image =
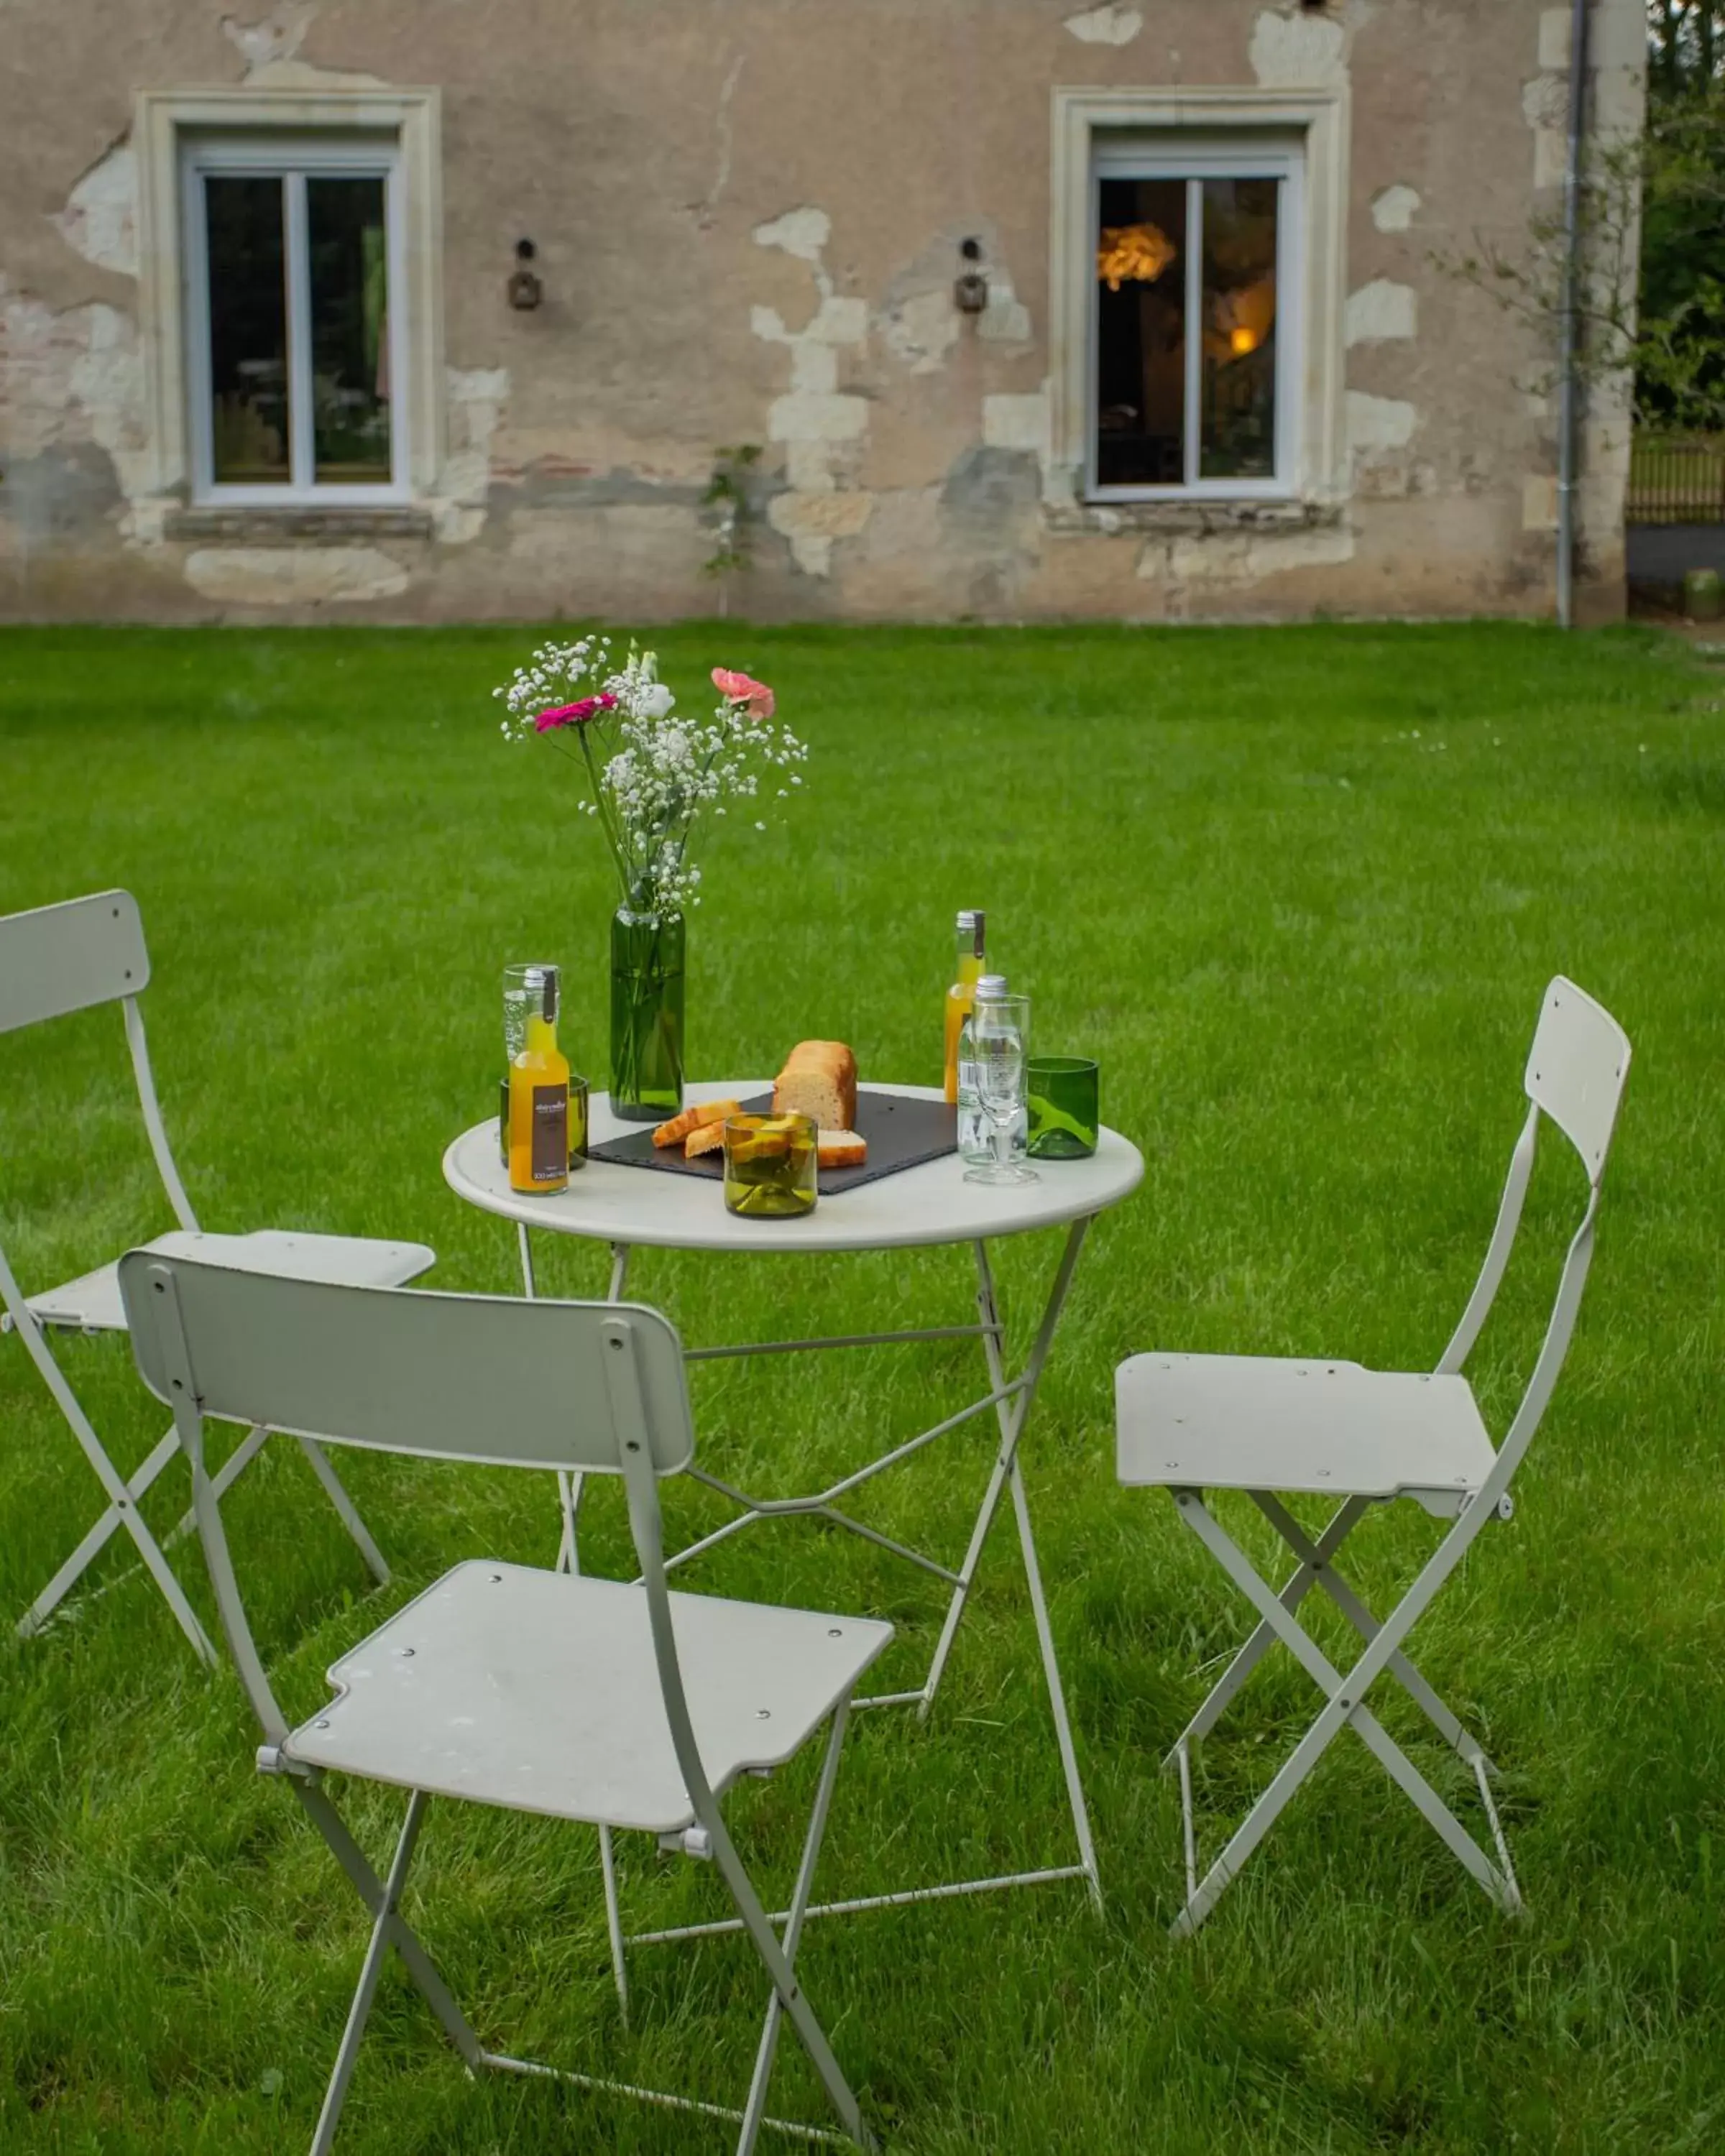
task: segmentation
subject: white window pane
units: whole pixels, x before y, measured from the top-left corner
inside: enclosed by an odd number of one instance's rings
[[[1178,485],[1183,480],[1185,434],[1187,184],[1183,179],[1103,179],[1099,182],[1095,368],[1096,476],[1098,485]]]
[[[1203,186],[1203,321],[1199,473],[1201,479],[1273,478],[1276,467],[1276,425],[1278,180],[1260,177],[1206,179]]]
[[[316,480],[325,484],[388,484],[392,475],[392,403],[386,187],[383,177],[320,177],[312,173],[305,183]]]
[[[278,176],[211,175],[204,177],[209,314],[211,475],[217,482],[250,485],[290,484],[290,464],[282,182]]]

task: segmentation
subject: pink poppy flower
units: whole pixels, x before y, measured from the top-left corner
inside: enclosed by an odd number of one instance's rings
[[[579,726],[589,722],[602,712],[615,707],[617,698],[607,691],[593,696],[542,711],[535,721],[536,732],[540,733],[571,726]]]
[[[771,688],[743,673],[716,667],[711,673],[711,680],[727,701],[743,706],[752,718],[763,721],[773,717],[777,705]]]

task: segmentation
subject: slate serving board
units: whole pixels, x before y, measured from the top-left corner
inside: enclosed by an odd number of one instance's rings
[[[902,1096],[860,1088],[855,1129],[868,1143],[868,1158],[861,1167],[819,1170],[819,1194],[824,1199],[956,1152],[956,1109],[942,1101]],[[689,1160],[680,1147],[660,1148],[653,1145],[650,1125],[592,1147],[591,1158],[722,1183],[722,1149]],[[740,1101],[745,1113],[770,1113],[773,1096],[767,1092]]]

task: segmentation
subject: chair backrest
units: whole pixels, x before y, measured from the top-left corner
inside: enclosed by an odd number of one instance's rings
[[[668,1320],[644,1306],[542,1301],[333,1285],[227,1269],[207,1263],[133,1250],[121,1260],[119,1276],[136,1358],[146,1386],[172,1408],[178,1384],[188,1383],[201,1414],[260,1424],[331,1442],[474,1463],[621,1473],[627,1445],[643,1445],[656,1474],[680,1472],[692,1458],[693,1435],[680,1343]]]
[[[1531,1107],[1514,1150],[1488,1252],[1466,1310],[1436,1368],[1440,1375],[1459,1371],[1484,1327],[1509,1261],[1532,1173],[1540,1117],[1547,1115],[1574,1145],[1588,1173],[1589,1192],[1584,1213],[1569,1245],[1543,1342],[1520,1404],[1501,1446],[1497,1466],[1481,1496],[1495,1501],[1520,1463],[1551,1396],[1569,1343],[1590,1260],[1601,1183],[1630,1060],[1630,1045],[1621,1027],[1594,999],[1561,975],[1546,989],[1523,1081]]]
[[[0,1034],[107,1003],[121,1001],[137,1094],[152,1155],[179,1227],[197,1233],[197,1220],[171,1152],[156,1092],[138,997],[150,978],[150,966],[138,905],[130,892],[114,890],[0,918]]]
[[[1525,1092],[1573,1142],[1595,1186],[1603,1174],[1632,1051],[1622,1028],[1600,1004],[1568,979],[1559,975],[1548,987],[1525,1074]]]
[[[656,1479],[690,1466],[694,1438],[679,1337],[663,1316],[641,1305],[541,1301],[326,1284],[234,1270],[136,1250],[122,1258],[119,1276],[134,1355],[146,1386],[169,1405],[190,1463],[198,1528],[229,1646],[267,1738],[279,1745],[289,1732],[250,1631],[203,1443],[205,1417],[240,1420],[327,1441],[450,1460],[620,1474],[627,1483],[630,1523],[645,1583],[662,1691],[685,1779],[711,1806],[683,1690],[666,1589]]]
[[[139,910],[130,893],[117,889],[0,918],[0,1033],[139,993],[149,979],[149,963]]]

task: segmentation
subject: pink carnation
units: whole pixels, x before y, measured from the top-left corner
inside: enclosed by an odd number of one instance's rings
[[[535,721],[536,732],[540,733],[571,726],[579,726],[589,722],[601,713],[616,707],[617,698],[608,691],[542,712]]]
[[[743,706],[752,718],[763,721],[773,717],[776,706],[774,695],[770,687],[743,673],[715,667],[711,679],[726,701]]]

